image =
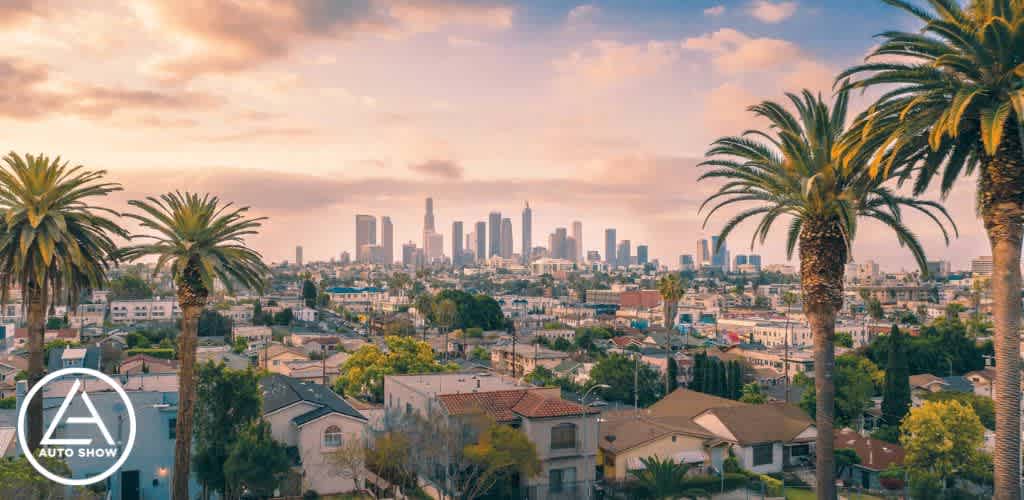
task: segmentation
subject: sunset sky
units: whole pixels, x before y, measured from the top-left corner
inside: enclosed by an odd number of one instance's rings
[[[125,199],[179,188],[213,192],[271,217],[262,234],[250,242],[270,260],[292,259],[295,244],[303,244],[307,261],[354,251],[354,214],[391,215],[396,227],[396,256],[403,241],[420,241],[424,196],[434,196],[438,230],[448,236],[454,218],[471,225],[496,209],[511,217],[519,249],[519,213],[526,199],[534,209],[534,245],[543,245],[554,228],[583,220],[585,249],[603,249],[603,228],[617,227],[619,238],[650,245],[651,256],[674,266],[680,253],[691,253],[702,232],[697,206],[718,184],[696,182],[699,159],[712,139],[756,126],[744,107],[804,87],[830,92],[834,73],[863,59],[880,30],[916,27],[912,20],[874,0],[606,1],[602,2],[429,0],[0,0],[0,125],[2,150],[51,153],[90,167],[108,169],[126,190],[109,203],[120,209]],[[930,256],[962,266],[989,247],[973,209],[973,186],[968,180],[948,200],[962,234],[948,249],[935,229],[913,218]],[[893,271],[913,262],[890,235],[865,224],[853,257],[874,258]],[[782,262],[784,224],[760,252],[768,263]],[[730,240],[733,254],[748,252],[751,225]],[[711,235],[727,218],[717,215],[704,234]]]

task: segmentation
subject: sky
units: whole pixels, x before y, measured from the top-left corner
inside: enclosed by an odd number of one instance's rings
[[[620,239],[649,245],[651,257],[672,265],[728,220],[725,211],[702,226],[699,203],[720,187],[714,182],[696,182],[701,157],[713,139],[763,125],[752,119],[745,107],[804,87],[830,95],[834,73],[863,59],[881,30],[915,28],[913,20],[874,0],[612,0],[591,2],[485,0],[0,0],[0,128],[0,149],[54,155],[94,169],[104,169],[126,188],[103,203],[120,210],[131,199],[178,189],[211,192],[270,218],[250,244],[271,261],[293,260],[295,245],[303,245],[306,261],[354,253],[354,214],[389,215],[395,224],[396,256],[403,241],[421,242],[424,197],[433,196],[438,230],[448,236],[452,220],[463,220],[467,229],[496,209],[512,219],[518,251],[521,209],[527,200],[534,212],[533,243],[542,246],[552,230],[582,220],[584,249],[603,251],[603,229],[614,226]],[[948,248],[936,228],[911,218],[929,256],[963,266],[989,247],[973,208],[973,185],[968,179],[946,200],[962,233]],[[890,270],[913,267],[913,259],[890,235],[867,223],[858,235],[854,259],[874,259]],[[784,225],[755,251],[768,263],[784,263]],[[748,253],[752,226],[736,231],[729,241],[732,254]]]

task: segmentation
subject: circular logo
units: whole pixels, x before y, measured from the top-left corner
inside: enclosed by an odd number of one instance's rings
[[[135,411],[131,401],[124,389],[112,378],[101,372],[86,368],[73,367],[59,370],[45,376],[29,390],[22,403],[18,415],[17,426],[18,440],[23,453],[34,468],[45,477],[60,484],[71,486],[83,486],[99,482],[114,474],[126,461],[134,445],[137,427]],[[77,375],[63,398],[50,425],[46,427],[38,454],[48,456],[47,451],[56,451],[56,457],[68,457],[77,456],[78,458],[111,457],[116,453],[115,443],[106,425],[93,404],[87,392],[80,392],[81,376],[87,376],[100,380],[113,389],[121,399],[129,419],[129,432],[127,442],[116,461],[108,468],[98,475],[78,479],[66,478],[55,474],[41,465],[36,457],[28,447],[26,436],[25,418],[29,404],[44,386],[58,379]],[[53,434],[62,420],[70,424],[94,425],[100,433],[99,440],[113,448],[89,448],[97,438],[55,438]],[[65,417],[65,413],[76,398],[80,398],[90,417]],[[76,446],[78,451],[76,456],[71,446]]]

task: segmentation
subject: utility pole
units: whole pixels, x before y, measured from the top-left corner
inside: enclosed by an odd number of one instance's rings
[[[326,345],[321,344],[321,355],[322,373],[323,385],[328,387],[328,381],[326,371],[326,350],[327,352]]]

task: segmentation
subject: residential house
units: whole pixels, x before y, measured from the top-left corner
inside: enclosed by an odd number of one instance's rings
[[[533,372],[537,367],[542,366],[552,370],[570,357],[568,353],[545,348],[538,345],[518,345],[514,353],[511,345],[495,346],[491,351],[491,359],[492,367],[501,372],[511,372],[514,365],[516,374],[527,374]]]
[[[244,370],[252,365],[248,357],[234,353],[229,346],[225,346],[203,347],[197,347],[196,359],[198,364],[203,364],[207,362],[219,363],[223,363],[229,368],[236,370]]]
[[[902,466],[906,452],[901,446],[864,436],[848,427],[835,432],[834,449],[851,449],[855,451],[860,459],[860,463],[852,466],[841,472],[840,478],[849,486],[871,490],[883,490],[880,480],[880,473],[890,467],[897,467]]]
[[[19,356],[8,356],[0,359],[0,399],[12,396],[15,394],[16,378],[18,373],[27,369],[27,360]]]
[[[299,321],[310,323],[318,321],[319,317],[319,312],[315,309],[307,307],[302,307],[298,309],[293,311],[294,318]]]
[[[47,371],[51,373],[64,368],[87,368],[95,370],[100,370],[101,350],[95,346],[87,346],[85,347],[69,347],[51,348],[48,352],[47,367]]]
[[[219,312],[231,319],[233,324],[251,324],[254,316],[254,304],[235,304],[237,305],[232,305],[227,309]]]
[[[284,362],[280,367],[280,370],[275,372],[298,380],[305,381],[332,386],[340,374],[339,365],[331,365],[326,363],[326,360],[296,360]]]
[[[259,367],[274,373],[285,373],[284,364],[291,361],[304,361],[309,360],[308,355],[301,349],[280,344],[271,344],[267,348],[263,349],[258,352],[259,362]]]
[[[272,341],[272,329],[268,326],[242,326],[236,325],[232,327],[232,340],[245,339],[247,345],[260,345]]]
[[[75,328],[65,328],[61,329],[49,329],[44,332],[44,342],[47,343],[58,340],[62,340],[71,343],[79,343],[81,340],[79,330]],[[28,332],[27,328],[16,328],[14,331],[14,341],[12,347],[13,349],[26,348],[28,341]]]
[[[122,374],[157,373],[177,373],[178,369],[178,361],[159,358],[143,354],[136,354],[121,360],[118,371]]]
[[[278,374],[271,374],[260,380],[263,398],[263,419],[270,423],[273,438],[279,442],[294,449],[299,461],[296,467],[300,468],[302,480],[301,492],[313,490],[323,495],[345,493],[361,487],[355,484],[353,479],[338,474],[330,454],[340,449],[346,442],[353,441],[364,443],[368,419],[329,388],[320,384],[306,382]]]

